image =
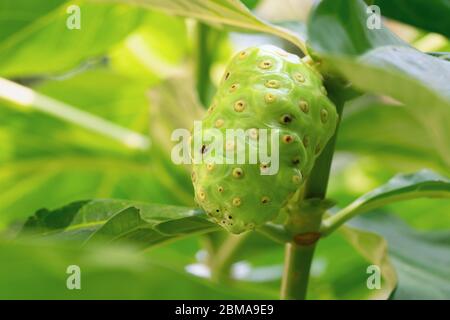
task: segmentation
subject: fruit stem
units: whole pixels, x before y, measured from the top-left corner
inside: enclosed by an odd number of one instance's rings
[[[303,198],[299,198],[295,203],[291,204],[291,209],[290,218],[285,227],[293,231],[293,239],[285,245],[285,267],[281,290],[281,299],[289,299],[302,300],[306,299],[310,270],[315,250],[316,244],[320,237],[319,231],[323,213],[324,213],[328,204],[325,200],[331,165],[335,149],[336,139],[344,104],[346,100],[345,90],[339,85],[327,86],[329,97],[335,105],[339,116],[337,126],[334,134],[317,160],[306,183],[303,195]]]

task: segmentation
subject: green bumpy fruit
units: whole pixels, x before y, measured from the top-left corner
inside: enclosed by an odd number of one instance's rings
[[[231,164],[222,164],[207,162],[209,145],[205,144],[194,150],[192,155],[200,153],[205,157],[203,162],[193,165],[192,177],[196,201],[214,221],[233,233],[240,233],[252,229],[276,218],[280,210],[307,178],[318,156],[335,131],[338,117],[335,106],[327,97],[320,73],[296,56],[276,47],[268,45],[246,49],[237,54],[228,65],[212,104],[202,122],[202,131],[213,127],[224,133],[226,129],[244,129],[247,134],[244,144],[248,150],[257,148],[258,129],[268,129],[279,133],[279,169],[276,175],[261,175],[262,171],[267,169],[267,163],[259,163]],[[225,148],[237,148],[237,144],[227,142]]]

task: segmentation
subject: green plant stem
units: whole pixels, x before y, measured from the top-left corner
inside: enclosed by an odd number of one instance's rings
[[[211,59],[208,46],[208,39],[210,31],[208,26],[198,21],[197,26],[197,47],[196,68],[197,66],[196,75],[196,85],[198,96],[203,106],[207,107],[208,103],[208,95],[210,83],[209,73],[210,71]]]
[[[229,279],[229,274],[230,268],[234,260],[235,254],[249,234],[248,232],[240,235],[228,235],[228,236],[218,250],[214,253],[214,258],[211,265],[211,276],[212,280],[217,282]]]
[[[293,299],[298,300],[302,300],[306,299],[307,289],[308,286],[310,269],[315,249],[315,244],[308,246],[299,246],[291,242],[285,245],[285,268],[284,272],[285,276],[283,278],[281,292],[281,299],[286,300]]]
[[[285,267],[281,290],[281,299],[291,299],[302,300],[306,299],[310,270],[316,245],[317,238],[312,237],[311,241],[295,241],[294,239],[299,236],[320,235],[319,230],[321,222],[322,216],[326,209],[326,202],[321,201],[325,199],[331,166],[335,148],[337,134],[344,104],[346,99],[344,92],[340,86],[332,86],[329,88],[329,98],[335,103],[339,117],[338,123],[334,134],[317,160],[313,169],[306,183],[303,195],[303,199],[299,199],[291,209],[291,218],[286,227],[294,229],[294,238],[286,244],[285,255]],[[302,206],[301,201],[306,202],[311,201],[307,206]]]

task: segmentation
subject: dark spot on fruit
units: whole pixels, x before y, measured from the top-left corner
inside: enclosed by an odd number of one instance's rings
[[[244,173],[242,169],[240,168],[234,168],[232,173],[233,177],[237,178],[241,178],[242,177]]]
[[[239,84],[235,83],[231,85],[229,91],[229,92],[233,92],[237,90],[239,86]]]
[[[201,149],[201,153],[204,154],[207,152],[207,146],[206,145],[202,145]]]
[[[265,86],[269,88],[279,88],[280,86],[279,81],[275,80],[268,80],[265,82]]]
[[[272,67],[272,62],[269,60],[263,60],[265,61],[261,61],[259,65],[260,68],[263,69],[268,69]]]
[[[233,197],[232,204],[237,207],[241,205],[241,199],[238,197],[234,198]]]
[[[297,165],[300,163],[300,159],[299,158],[295,158],[292,160],[292,164]]]
[[[242,112],[245,108],[245,102],[243,100],[239,100],[235,102],[234,106],[234,110],[237,112]]]
[[[275,101],[276,100],[276,96],[274,94],[268,93],[267,93],[264,98],[266,99],[264,100],[268,103],[271,103]]]
[[[224,79],[227,80],[229,78],[230,74],[230,72],[226,72]]]
[[[288,144],[292,142],[294,140],[292,136],[290,135],[284,135],[282,139],[283,139],[283,142]]]
[[[293,119],[293,117],[291,115],[287,114],[286,114],[282,116],[280,120],[282,122],[280,123],[286,124],[291,123]]]

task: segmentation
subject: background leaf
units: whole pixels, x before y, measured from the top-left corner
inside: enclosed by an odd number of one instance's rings
[[[399,171],[417,171],[424,167],[432,168],[444,174],[450,174],[448,163],[448,156],[450,152],[450,145],[440,144],[439,148],[434,145],[434,133],[427,128],[433,126],[438,132],[445,132],[449,136],[450,129],[441,121],[437,121],[439,114],[433,115],[432,112],[437,110],[428,110],[430,117],[419,116],[414,109],[397,103],[369,95],[365,95],[347,104],[337,140],[337,150],[351,152],[366,156],[373,156]],[[375,123],[382,123],[382,125],[372,125]]]
[[[432,0],[428,1],[414,0],[377,0],[373,3],[381,7],[381,14],[383,15],[428,31],[440,33],[448,37],[450,36],[450,23],[447,17],[450,15],[450,3],[446,0]]]
[[[370,215],[358,217],[351,225],[382,235],[388,242],[388,248],[389,256],[395,268],[398,275],[398,285],[392,297],[394,299],[449,299],[450,295],[449,287],[450,272],[448,268],[450,261],[450,234],[447,232],[438,232],[420,233],[412,230],[399,220],[391,216],[383,214],[378,211]]]
[[[0,245],[0,299],[32,299],[36,298],[45,299],[239,299],[252,298],[267,299],[275,297],[248,287],[236,286],[221,284],[213,284],[205,279],[201,279],[186,272],[183,267],[186,262],[185,258],[176,252],[166,248],[165,253],[137,254],[132,247],[120,246],[96,246],[83,249],[39,242],[31,243],[6,243],[2,241]],[[69,290],[66,286],[66,282],[69,275],[66,271],[69,265],[78,265],[81,270],[81,290]],[[167,283],[176,283],[176,290],[167,290]]]
[[[292,32],[287,29],[278,26],[272,25],[256,17],[238,0],[195,0],[169,1],[147,0],[96,0],[94,1],[108,2],[112,1],[138,5],[153,8],[177,15],[194,18],[215,25],[225,25],[247,30],[270,33],[285,39],[291,42],[300,48],[304,52],[306,52],[303,40],[298,38],[298,34]]]
[[[345,1],[339,0],[335,1],[323,0],[312,14],[308,26],[308,32],[311,46],[316,50],[324,55],[325,59],[347,77],[356,87],[370,91],[389,95],[403,102],[423,107],[425,105],[450,105],[448,82],[444,79],[449,73],[441,70],[450,70],[450,66],[447,62],[429,56],[409,47],[384,26],[379,29],[369,29],[366,25],[367,14],[366,7],[363,2],[358,0]],[[334,37],[330,30],[337,30],[341,33],[339,37]],[[344,19],[343,13],[351,15],[352,19]],[[343,43],[340,39],[347,39]]]
[[[48,11],[43,15],[36,15],[32,13],[35,5],[31,4],[32,0],[19,0],[19,5],[10,6],[9,2],[1,6],[6,6],[10,19],[28,19],[26,27],[17,28],[0,42],[0,74],[9,77],[19,77],[28,75],[60,73],[73,68],[89,57],[101,56],[109,48],[124,38],[140,25],[145,13],[136,9],[123,6],[112,6],[83,2],[75,2],[59,1],[60,6],[47,6]],[[68,29],[65,22],[69,16],[66,12],[67,7],[74,3],[80,7],[81,17],[81,29]],[[121,24],[114,23],[120,20]]]

